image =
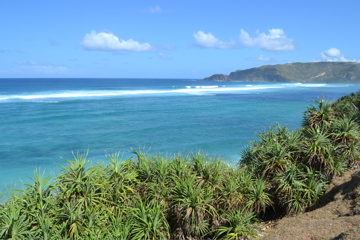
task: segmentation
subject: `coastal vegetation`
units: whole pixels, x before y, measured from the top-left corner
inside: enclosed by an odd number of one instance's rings
[[[212,158],[201,152],[168,156],[147,154],[146,151],[136,150],[133,158],[122,160],[118,152],[107,156],[107,163],[92,163],[87,157],[87,153],[75,154],[73,159],[67,160],[60,173],[53,179],[42,172],[36,170],[31,184],[27,184],[23,190],[17,190],[4,194],[0,209],[0,238],[7,239],[160,239],[256,239],[262,222],[302,212],[314,206],[325,192],[326,187],[333,178],[360,164],[360,92],[341,97],[338,101],[330,102],[320,99],[311,104],[304,113],[303,126],[296,131],[292,131],[278,124],[265,131],[258,133],[257,138],[241,154],[241,158],[238,164],[232,165],[218,158]]]
[[[273,65],[267,65],[259,67],[232,72],[228,75],[224,74],[215,74],[203,80],[222,81],[241,81],[264,82],[304,82],[313,83],[311,82],[320,83],[324,82],[331,83],[349,83],[360,82],[360,63],[348,62],[314,62],[310,63],[293,63]]]

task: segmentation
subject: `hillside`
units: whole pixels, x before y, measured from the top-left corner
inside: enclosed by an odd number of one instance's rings
[[[264,82],[317,82],[340,83],[345,83],[360,82],[360,63],[346,62],[313,62],[311,63],[294,63],[274,65],[269,65],[243,70],[238,70],[227,75],[223,74],[215,74],[210,77],[204,78],[204,80],[223,81],[241,81]]]
[[[329,186],[327,191],[316,208],[311,211],[302,213],[296,216],[286,217],[272,223],[268,223],[267,227],[264,227],[260,233],[261,239],[309,239],[359,239],[360,233],[360,169],[355,169],[345,173],[341,176],[336,177]]]

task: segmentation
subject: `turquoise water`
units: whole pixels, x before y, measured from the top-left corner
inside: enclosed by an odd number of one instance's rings
[[[89,150],[89,159],[96,161],[106,161],[106,154],[120,151],[124,159],[133,156],[130,150],[140,148],[152,154],[159,153],[165,154],[186,153],[202,150],[212,156],[219,156],[231,163],[237,162],[241,151],[250,141],[256,139],[255,134],[278,122],[294,130],[301,126],[302,114],[312,101],[324,97],[328,100],[334,100],[344,95],[358,90],[360,85],[350,84],[247,83],[243,82],[212,82],[183,79],[0,79],[0,185],[27,181],[32,175],[35,168],[46,169],[48,173],[55,174],[61,168],[55,164],[65,163],[61,158],[72,159],[72,152]]]

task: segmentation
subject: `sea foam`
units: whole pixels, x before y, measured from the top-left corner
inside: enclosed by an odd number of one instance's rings
[[[118,97],[122,96],[153,95],[164,95],[168,96],[172,94],[183,94],[198,95],[222,93],[233,93],[246,92],[260,90],[275,89],[291,87],[323,87],[327,86],[326,84],[290,83],[284,84],[274,84],[252,85],[253,84],[228,86],[222,85],[221,86],[215,85],[211,85],[205,86],[197,85],[191,86],[189,85],[181,87],[164,89],[155,89],[133,90],[91,90],[69,91],[36,92],[31,94],[4,95],[0,95],[0,102],[9,101],[29,101],[49,99],[58,100],[56,99],[91,98]]]

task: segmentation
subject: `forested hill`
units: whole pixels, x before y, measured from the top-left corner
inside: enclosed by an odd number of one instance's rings
[[[269,65],[243,70],[238,70],[227,75],[223,74],[215,74],[203,80],[224,81],[241,81],[264,82],[317,82],[340,83],[344,83],[360,82],[360,63],[348,62],[313,62],[309,63],[294,63],[274,65]]]

